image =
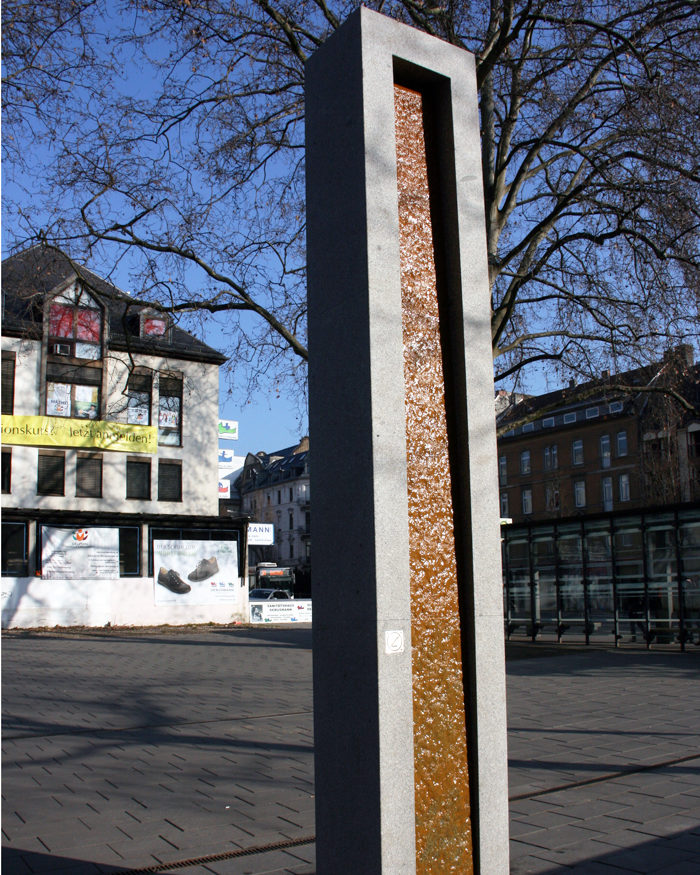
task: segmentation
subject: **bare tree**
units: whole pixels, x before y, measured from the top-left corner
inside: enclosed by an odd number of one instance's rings
[[[231,354],[246,367],[252,389],[263,374],[274,382],[303,378],[306,356],[303,127],[304,61],[357,6],[356,2],[313,0],[49,0],[39,5],[7,0],[2,7],[5,50],[5,163],[19,178],[36,177],[36,154],[46,154],[41,186],[6,209],[16,244],[41,237],[115,269],[121,258],[129,264],[133,289],[175,311],[225,314]],[[477,60],[488,251],[493,304],[492,331],[497,380],[510,387],[523,386],[524,375],[543,367],[558,376],[592,376],[604,367],[617,371],[657,358],[668,345],[698,342],[700,43],[698,0],[508,0],[429,3],[419,0],[379,0],[366,4],[475,53]]]

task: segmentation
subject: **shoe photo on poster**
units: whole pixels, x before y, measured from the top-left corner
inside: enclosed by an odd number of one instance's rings
[[[219,567],[215,555],[210,558],[204,558],[199,562],[194,570],[188,574],[188,579],[192,581],[200,581],[206,579],[219,572]]]
[[[163,567],[161,567],[156,581],[171,592],[177,594],[185,594],[191,591],[191,587],[184,581],[174,569],[167,570]]]

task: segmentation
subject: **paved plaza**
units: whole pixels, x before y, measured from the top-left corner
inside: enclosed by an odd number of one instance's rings
[[[145,872],[230,875],[310,875],[315,871],[311,651],[310,628],[218,628],[95,632],[87,634],[5,633],[2,644],[3,692],[3,874]],[[516,644],[507,646],[512,873],[663,873],[683,875],[700,872],[700,652],[608,650]]]

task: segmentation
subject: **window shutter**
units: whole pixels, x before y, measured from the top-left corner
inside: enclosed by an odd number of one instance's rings
[[[141,499],[150,500],[150,479],[151,465],[150,461],[134,460],[127,460],[127,470],[126,497],[129,499]]]
[[[38,457],[38,470],[37,493],[45,495],[64,495],[65,462],[65,455],[62,453],[58,454],[40,453]]]
[[[14,411],[15,362],[15,358],[2,357],[2,380],[1,384],[2,406],[2,414],[12,415]]]
[[[151,375],[147,374],[134,372],[129,375],[128,380],[128,389],[135,392],[144,393],[151,393],[152,381]]]
[[[85,456],[78,455],[76,473],[76,496],[89,497],[101,497],[102,493],[102,457],[89,455]]]
[[[182,486],[181,467],[180,463],[166,462],[160,462],[158,472],[158,499],[161,501],[182,501]]]

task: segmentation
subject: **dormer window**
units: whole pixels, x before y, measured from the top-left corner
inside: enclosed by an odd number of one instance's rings
[[[143,319],[143,336],[165,336],[167,329],[167,320],[163,318],[147,317]]]
[[[97,303],[78,283],[74,283],[70,288],[53,298],[49,304],[48,313],[49,328],[48,332],[49,354],[58,357],[74,358],[93,361],[102,358],[102,310]]]
[[[170,328],[170,321],[167,315],[156,311],[145,310],[140,313],[140,336],[143,338],[157,338],[168,339],[168,335]]]

